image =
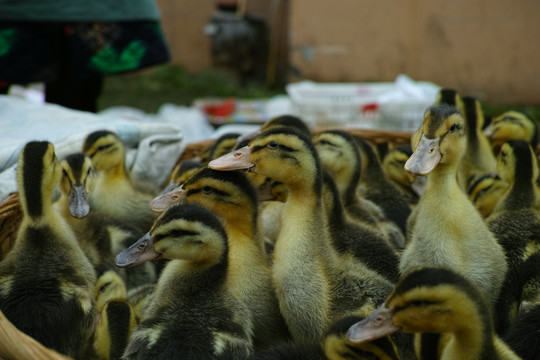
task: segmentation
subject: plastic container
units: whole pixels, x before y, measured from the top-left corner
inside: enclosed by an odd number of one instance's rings
[[[313,127],[338,127],[414,131],[422,124],[424,111],[434,103],[440,87],[432,83],[426,82],[415,82],[404,75],[399,75],[394,82],[368,83],[318,83],[309,81],[287,84],[286,89],[292,103],[292,112],[303,119]]]

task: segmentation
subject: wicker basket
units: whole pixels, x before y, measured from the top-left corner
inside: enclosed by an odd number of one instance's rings
[[[0,310],[0,358],[7,358],[19,360],[33,359],[44,360],[64,360],[70,359],[45,347],[30,337],[16,329],[5,317]],[[0,262],[12,247],[16,239],[19,226],[23,216],[18,193],[12,193],[0,203]],[[382,130],[366,130],[352,129],[348,131],[352,134],[360,136],[375,143],[388,142],[395,144],[409,144],[411,133],[407,132],[403,132]],[[213,140],[206,140],[189,144],[177,160],[176,165],[184,160],[192,159],[198,156]],[[323,129],[315,129],[315,134]]]

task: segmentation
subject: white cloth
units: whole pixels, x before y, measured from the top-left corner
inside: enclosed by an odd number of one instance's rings
[[[19,152],[26,143],[33,140],[47,140],[54,144],[57,155],[60,159],[68,154],[80,151],[85,137],[90,133],[97,130],[107,130],[115,132],[124,143],[128,152],[127,165],[135,179],[142,179],[160,185],[168,175],[187,143],[199,141],[210,136],[213,130],[199,110],[167,104],[162,112],[167,114],[148,115],[141,111],[129,108],[110,109],[98,114],[73,110],[54,104],[40,104],[12,96],[0,95],[0,201],[17,190],[15,170]]]

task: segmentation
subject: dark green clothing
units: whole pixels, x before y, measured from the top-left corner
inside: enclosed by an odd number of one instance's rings
[[[60,22],[108,22],[141,20],[158,21],[160,18],[160,12],[154,1],[150,0],[0,0],[0,20],[25,21],[37,21],[41,22],[45,21]]]

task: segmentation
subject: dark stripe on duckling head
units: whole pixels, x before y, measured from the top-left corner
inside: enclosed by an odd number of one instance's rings
[[[74,185],[78,185],[76,186],[82,185],[82,181],[87,174],[82,171],[87,171],[84,167],[85,162],[86,158],[87,158],[85,154],[81,153],[68,154],[64,159],[66,161],[70,168],[74,177],[75,181]]]
[[[515,161],[515,168],[514,179],[516,184],[530,184],[533,179],[533,158],[529,143],[525,141],[519,140],[511,140],[507,142],[511,147],[513,149]]]
[[[437,97],[437,104],[442,105],[442,104],[446,104],[455,107],[457,107],[457,100],[458,94],[456,90],[452,89],[441,89],[438,94]]]
[[[463,97],[463,101],[465,109],[465,116],[468,136],[469,142],[473,142],[476,143],[477,141],[476,133],[478,124],[478,115],[479,117],[477,106],[477,99],[470,97]]]
[[[306,123],[296,116],[290,115],[283,115],[271,119],[265,123],[261,127],[261,131],[266,131],[272,129],[276,127],[287,127],[294,128],[299,131],[311,137],[311,132]]]
[[[87,152],[92,145],[99,139],[103,137],[111,135],[117,138],[119,137],[113,132],[106,130],[99,130],[94,132],[87,135],[83,144],[82,149],[83,152]]]
[[[130,334],[130,325],[132,313],[132,309],[127,302],[123,301],[111,300],[113,301],[108,302],[105,310],[108,321],[110,344],[110,352],[109,350],[110,359],[121,359],[128,342]]]
[[[491,174],[484,174],[484,175],[474,178],[473,181],[471,181],[469,186],[467,190],[467,194],[470,196],[477,186],[486,179],[488,178],[492,178],[494,176]],[[474,197],[473,202],[475,201],[479,194],[477,194],[475,198]],[[488,187],[489,188],[492,186]]]
[[[241,135],[238,133],[225,133],[218,138],[211,146],[209,152],[209,158],[213,159],[223,155],[228,152],[233,150],[236,145],[236,139]]]
[[[219,232],[223,237],[227,237],[222,223],[219,220],[210,210],[198,205],[190,203],[183,203],[174,205],[167,209],[156,221],[153,228],[163,225],[178,219],[183,219],[187,221],[201,223],[205,226],[213,229]],[[186,235],[188,232],[192,234],[194,233],[190,231],[185,231]]]
[[[54,152],[49,153],[47,158],[47,154],[52,144],[46,141],[33,141],[26,144],[23,149],[20,158],[22,161],[22,167],[20,164],[18,171],[22,172],[19,176],[19,186],[23,185],[24,199],[28,213],[31,217],[36,217],[41,215],[43,209],[42,188],[43,176],[45,168],[49,169],[55,161]]]
[[[424,135],[429,139],[434,139],[438,128],[445,122],[448,117],[455,114],[461,114],[455,107],[445,104],[439,105],[433,106],[427,109],[425,116],[426,117],[430,118],[428,125],[427,133]]]

